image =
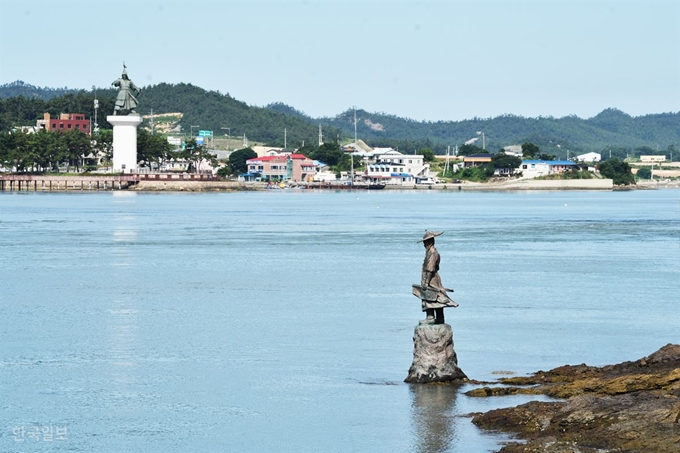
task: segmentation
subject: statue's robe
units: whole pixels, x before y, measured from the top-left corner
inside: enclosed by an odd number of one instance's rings
[[[427,249],[423,264],[421,278],[421,285],[413,285],[413,294],[421,299],[422,303],[422,310],[450,307],[456,307],[459,305],[449,297],[447,293],[448,289],[443,286],[441,279],[438,273],[440,260],[440,255],[434,246]]]

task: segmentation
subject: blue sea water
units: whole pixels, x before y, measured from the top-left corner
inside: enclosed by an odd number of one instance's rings
[[[87,194],[0,193],[0,451],[129,452],[213,451],[284,452],[489,452],[507,438],[475,429],[467,414],[526,402],[527,397],[470,398],[454,387],[408,385],[403,382],[412,359],[412,330],[422,316],[419,301],[411,295],[410,285],[419,281],[424,250],[419,242],[425,229],[446,231],[436,242],[442,258],[440,274],[461,307],[445,311],[453,330],[460,367],[473,379],[492,380],[501,372],[524,374],[569,363],[600,365],[641,358],[668,343],[679,343],[680,261],[680,191],[482,193],[433,191],[325,192],[285,190],[253,193],[155,194],[123,192]],[[49,431],[58,429],[62,438],[49,440]]]

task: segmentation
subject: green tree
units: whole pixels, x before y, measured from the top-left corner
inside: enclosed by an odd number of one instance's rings
[[[521,165],[521,159],[515,156],[507,155],[504,153],[499,153],[494,155],[492,159],[492,163],[495,169],[508,169],[511,173],[517,168]]]
[[[337,143],[324,143],[311,153],[308,157],[314,160],[317,160],[326,164],[326,165],[333,166],[337,165],[340,160],[344,154],[340,147]]]
[[[113,155],[113,133],[110,129],[108,130],[99,130],[98,134],[92,136],[93,142],[93,151],[96,155],[102,162],[106,162],[110,163],[112,159]]]
[[[602,162],[598,165],[598,169],[601,174],[607,178],[612,179],[615,185],[634,185],[635,181],[630,167],[627,163],[622,161],[617,158],[613,158]]]
[[[216,166],[216,160],[214,156],[208,152],[207,147],[197,144],[195,138],[192,138],[187,141],[184,149],[179,152],[179,157],[188,160],[190,163],[190,169],[197,173],[200,172],[200,166],[203,161],[208,161],[214,166]]]
[[[77,171],[79,171],[83,163],[84,158],[92,153],[92,144],[89,136],[80,130],[72,130],[67,132],[59,133],[59,135],[65,145],[66,151],[67,172],[70,166],[75,166]]]
[[[9,133],[7,144],[8,151],[6,160],[7,158],[8,167],[15,169],[18,172],[24,172],[27,167],[31,165],[28,138],[28,134],[22,132],[14,131]]]
[[[11,133],[7,132],[0,132],[0,167],[6,168],[10,166],[11,157],[10,156],[10,151],[12,148],[12,137]]]
[[[138,131],[137,141],[138,155],[138,160],[142,166],[146,166],[151,167],[151,163],[155,163],[159,169],[164,161],[168,160],[172,147],[168,142],[166,138],[160,135],[152,135],[144,129]]]
[[[419,154],[423,155],[424,161],[427,162],[432,162],[436,160],[435,153],[429,148],[424,148],[419,151]]]
[[[39,171],[44,171],[52,168],[55,162],[58,162],[62,154],[62,149],[58,145],[59,141],[57,135],[42,129],[35,134],[31,134],[28,138],[30,146],[35,157],[34,163]]]
[[[317,146],[307,144],[298,148],[297,153],[302,154],[308,157],[312,156],[314,153],[318,148]]]
[[[247,160],[257,157],[257,153],[250,148],[245,148],[240,150],[234,151],[229,157],[228,163],[231,170],[232,174],[246,173],[248,171]]]
[[[351,171],[353,167],[355,174],[360,167],[359,163],[356,158],[355,160],[350,153],[343,153],[336,165],[334,165],[331,169],[337,173],[344,171]]]
[[[227,162],[227,164],[221,167],[217,170],[217,174],[220,178],[225,179],[229,176],[233,174],[232,170],[229,164]]]
[[[522,154],[524,158],[528,159],[532,159],[539,155],[540,154],[540,150],[538,146],[530,142],[526,142],[522,144]]]
[[[636,174],[636,176],[640,179],[651,179],[652,175],[652,172],[650,168],[646,167],[641,167],[643,168],[639,168]]]
[[[458,155],[463,156],[467,156],[475,154],[485,153],[486,152],[483,148],[470,144],[465,144],[458,148]]]

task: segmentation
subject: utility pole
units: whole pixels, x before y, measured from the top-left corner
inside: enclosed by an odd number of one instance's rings
[[[483,131],[477,131],[476,134],[482,136],[482,149],[484,150],[486,149],[485,144],[485,135]]]
[[[321,124],[319,124],[319,131],[318,146],[319,146],[323,145],[323,141],[322,128]]]
[[[288,148],[287,147],[287,130],[284,126],[284,149]]]
[[[154,135],[154,121],[153,110],[151,107],[150,114],[150,119],[151,131],[151,135]]]
[[[354,179],[354,175],[353,154],[355,150],[356,152],[356,147],[358,147],[357,140],[357,124],[356,111],[356,107],[354,107],[354,138],[355,138],[354,142],[355,148],[354,146],[354,151],[351,152],[351,164],[350,181],[350,185],[353,185]]]

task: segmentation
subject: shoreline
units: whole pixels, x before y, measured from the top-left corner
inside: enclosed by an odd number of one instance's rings
[[[107,184],[98,182],[87,176],[49,177],[21,175],[15,181],[9,176],[0,176],[0,191],[9,192],[94,192],[110,190],[125,190],[137,192],[221,192],[287,190],[364,191],[365,187],[348,188],[347,186],[309,185],[304,183],[282,189],[268,189],[266,183],[256,182],[180,180],[169,180],[112,181]],[[461,183],[443,183],[432,185],[385,186],[383,190],[392,191],[421,191],[426,190],[449,191],[585,191],[610,191],[676,189],[680,188],[680,181],[640,181],[634,186],[614,186],[612,179],[589,179],[587,180],[517,180],[488,183],[477,183],[465,181]]]
[[[519,394],[550,396],[556,401],[535,401],[517,406],[473,414],[472,423],[483,429],[515,434],[526,442],[511,441],[500,449],[499,453],[560,453],[576,451],[624,451],[632,453],[644,453],[653,451],[658,453],[677,452],[680,439],[680,345],[668,344],[652,354],[636,361],[598,367],[583,365],[566,365],[546,372],[539,371],[527,377],[512,377],[497,380],[502,387],[481,387],[465,393],[472,397],[483,397]]]

